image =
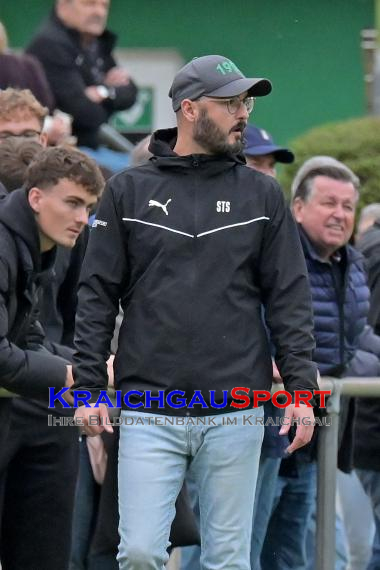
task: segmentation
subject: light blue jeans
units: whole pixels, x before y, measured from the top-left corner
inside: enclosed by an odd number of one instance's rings
[[[180,566],[180,570],[200,570],[200,562],[201,548],[197,545],[181,547]],[[187,472],[186,479],[186,483],[195,518],[199,526],[200,517],[198,495],[197,486],[191,471],[191,469]]]
[[[257,474],[264,427],[260,423],[264,410],[260,408],[204,417],[207,425],[202,425],[197,418],[183,417],[184,425],[178,425],[175,417],[127,411],[122,412],[123,423],[120,428],[119,463],[119,506],[120,522],[119,527],[120,541],[118,559],[120,570],[163,570],[168,558],[167,552],[171,524],[175,514],[175,502],[190,464],[198,488],[202,547],[201,560],[201,570],[250,570],[250,547],[253,509]],[[227,425],[227,418],[230,423],[236,421],[236,425]]]
[[[349,561],[348,566],[349,570],[366,570],[371,554],[372,545],[375,529],[370,501],[365,492],[354,470],[349,475],[338,470],[337,477],[338,500],[337,511],[341,514],[348,545]]]

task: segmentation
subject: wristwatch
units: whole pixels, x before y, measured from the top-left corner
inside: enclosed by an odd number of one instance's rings
[[[97,91],[98,93],[104,100],[109,99],[114,99],[115,97],[115,89],[111,87],[107,87],[104,85],[98,85],[97,87]]]

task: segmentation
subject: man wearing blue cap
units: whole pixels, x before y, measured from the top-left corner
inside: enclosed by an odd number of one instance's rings
[[[121,391],[122,404],[119,455],[119,564],[121,570],[164,570],[171,524],[175,514],[175,501],[189,467],[198,484],[202,549],[201,564],[202,569],[250,570],[250,541],[255,487],[263,432],[262,407],[253,401],[258,390],[269,390],[272,382],[272,366],[267,334],[261,318],[262,303],[276,352],[276,362],[288,391],[318,389],[316,368],[311,361],[313,347],[311,304],[306,267],[294,221],[276,181],[246,167],[241,155],[244,145],[243,134],[255,97],[267,95],[272,88],[268,79],[246,78],[231,60],[218,54],[196,58],[179,70],[169,91],[179,128],[158,131],[153,135],[149,149],[153,156],[148,163],[122,172],[110,180],[97,211],[98,221],[91,233],[78,295],[75,368],[75,389],[90,391],[92,406],[76,410],[88,436],[113,428],[104,424],[109,415],[105,404],[94,407],[100,393],[107,385],[106,363],[120,301],[124,314],[115,361],[115,387]],[[286,415],[301,419],[289,453],[309,442],[313,431],[313,408],[289,404]],[[236,388],[249,396],[247,407],[235,401]],[[94,426],[94,416],[105,421]]]
[[[276,175],[276,162],[288,164],[293,163],[295,158],[293,153],[289,150],[275,144],[271,135],[266,130],[254,125],[248,125],[244,133],[245,142],[244,153],[246,160],[248,166],[266,174],[275,177]]]
[[[273,503],[275,495],[277,479],[280,464],[286,448],[286,441],[276,437],[280,428],[267,425],[265,429],[257,480],[252,529],[251,556],[251,570],[260,570],[260,556],[272,510]],[[244,150],[247,166],[272,177],[276,178],[276,162],[288,164],[294,162],[295,156],[291,151],[276,144],[270,134],[265,130],[257,126],[249,124],[244,133],[245,143]],[[268,401],[264,406],[264,419],[271,418],[275,421],[283,416],[282,410],[277,409]],[[273,382],[282,382],[279,372],[273,361]]]

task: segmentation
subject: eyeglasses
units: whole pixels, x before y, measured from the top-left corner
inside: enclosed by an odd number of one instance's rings
[[[255,97],[246,97],[242,99],[238,96],[227,99],[221,98],[213,98],[204,96],[209,100],[221,103],[227,106],[228,112],[233,115],[238,112],[242,104],[245,106],[249,115],[251,113],[254,107],[255,103]]]
[[[34,130],[26,130],[19,133],[15,133],[8,131],[6,131],[0,132],[0,140],[6,140],[10,138],[27,138],[25,139],[38,138],[41,134],[41,132]]]

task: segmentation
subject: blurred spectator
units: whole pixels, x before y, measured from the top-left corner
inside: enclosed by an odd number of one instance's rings
[[[371,305],[369,317],[369,322],[374,328],[376,333],[380,335],[380,204],[372,204],[363,209],[360,220],[360,225],[358,226],[359,238],[357,241],[357,247],[363,253],[366,258],[366,266],[368,277],[369,286],[371,291]],[[366,228],[365,232],[362,228]]]
[[[10,87],[2,91],[0,89],[0,142],[5,139],[11,137],[19,137],[31,139],[38,141],[44,146],[49,145],[53,146],[65,143],[74,145],[75,141],[71,135],[71,118],[65,113],[55,110],[52,116],[48,116],[48,109],[42,106],[29,89],[20,90]]]
[[[358,220],[357,229],[356,240],[360,240],[365,233],[373,226],[375,222],[380,222],[380,203],[371,203],[362,209]],[[367,238],[370,234],[367,234]]]
[[[265,130],[254,125],[248,125],[244,133],[245,139],[244,155],[248,166],[266,174],[275,177],[276,175],[276,162],[288,164],[294,162],[294,154],[289,150],[275,144],[271,135]]]
[[[105,28],[108,16],[109,0],[57,0],[54,11],[36,34],[27,49],[28,53],[35,55],[43,65],[59,108],[73,116],[73,129],[79,145],[97,150],[96,158],[99,163],[109,167],[113,170],[126,166],[128,162],[126,155],[112,154],[111,150],[100,148],[99,127],[106,122],[114,111],[128,109],[136,100],[137,88],[125,69],[117,66],[112,54],[116,41],[116,36]],[[111,158],[120,161],[112,163]]]
[[[48,107],[51,112],[55,108],[54,98],[41,63],[33,55],[23,54],[14,54],[9,51],[7,35],[4,25],[0,21],[0,89],[5,89],[9,87],[20,89],[30,89],[33,94],[42,105]]]
[[[33,140],[45,146],[47,142],[47,135],[43,131],[44,120],[48,113],[48,109],[42,106],[28,89],[22,90],[8,88],[0,92],[0,143],[10,138],[16,137],[24,139]]]
[[[8,193],[15,190],[23,185],[25,178],[25,174],[28,166],[42,150],[42,145],[36,141],[17,138],[9,138],[0,145],[0,181]]]
[[[380,566],[380,398],[359,398],[357,402],[357,411],[355,427],[355,447],[354,462],[358,476],[366,493],[370,499],[376,527],[372,548],[372,555],[367,570],[377,570]],[[361,219],[362,224],[358,229],[362,231],[366,223],[368,228],[361,234],[357,245],[366,258],[368,275],[371,294],[371,302],[370,321],[378,335],[380,331],[380,204],[372,204],[363,209]],[[367,225],[371,220],[373,225]]]

